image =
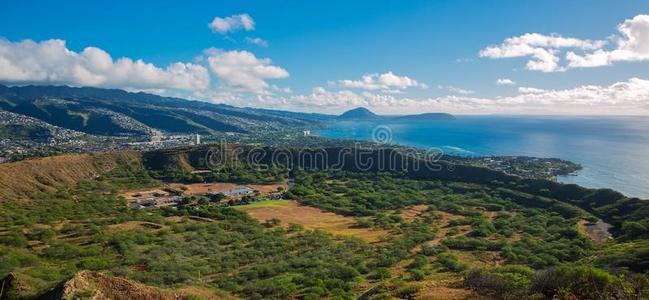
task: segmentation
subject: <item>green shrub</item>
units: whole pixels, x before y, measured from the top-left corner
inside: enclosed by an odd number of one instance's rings
[[[403,299],[414,299],[417,293],[421,290],[421,286],[417,285],[405,285],[395,289],[392,293],[392,296],[397,297]]]
[[[450,253],[442,253],[437,256],[437,262],[441,264],[446,270],[454,272],[459,272],[463,271],[467,268],[466,264],[460,262],[457,258],[457,257]]]
[[[559,295],[565,297],[574,297],[578,299],[608,299],[616,295],[624,292],[624,287],[619,278],[603,270],[588,266],[565,265],[548,269],[537,273],[533,278],[532,291],[541,293],[548,297],[553,297]]]
[[[418,281],[420,281],[426,278],[426,272],[420,269],[411,269],[409,271],[411,275],[413,280]]]
[[[28,240],[22,232],[14,231],[12,231],[5,235],[0,235],[0,243],[5,245],[17,247],[22,248],[27,246],[28,242]]]
[[[531,268],[524,266],[511,265],[489,269],[474,269],[468,272],[464,279],[464,285],[469,288],[484,294],[492,295],[507,299],[515,299],[527,294],[532,283],[531,278],[535,272]]]

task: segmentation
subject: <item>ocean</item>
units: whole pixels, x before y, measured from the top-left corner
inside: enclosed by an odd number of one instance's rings
[[[316,135],[331,138],[370,140],[377,139],[393,143],[424,148],[437,148],[448,154],[467,156],[492,156],[512,155],[561,158],[581,164],[584,168],[574,176],[559,176],[558,180],[565,183],[573,183],[592,188],[610,188],[621,192],[628,196],[649,199],[649,117],[573,117],[543,116],[457,116],[457,120],[444,122],[346,121],[331,122],[327,128],[315,131]]]

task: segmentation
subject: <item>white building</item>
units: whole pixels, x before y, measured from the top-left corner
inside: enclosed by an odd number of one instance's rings
[[[154,131],[150,137],[150,142],[153,143],[160,143],[162,141],[163,137],[161,133],[156,131]]]
[[[222,192],[225,196],[232,197],[237,196],[246,195],[254,193],[254,190],[246,186],[240,186],[233,189],[226,191]]]
[[[310,136],[311,134],[310,130],[304,130],[303,133],[304,136]]]
[[[200,136],[199,134],[195,134],[194,140],[194,144],[196,145],[200,145],[201,139],[200,141]]]

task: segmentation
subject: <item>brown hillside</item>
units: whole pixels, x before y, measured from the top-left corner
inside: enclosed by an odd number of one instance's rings
[[[137,161],[141,158],[138,152],[118,152],[116,153],[88,154],[71,154],[35,159],[0,165],[0,201],[11,199],[28,199],[38,194],[55,191],[58,187],[73,185],[81,180],[93,178],[112,170],[120,161]]]
[[[82,298],[86,299],[101,300],[141,299],[164,300],[174,300],[179,298],[173,293],[164,291],[135,282],[127,279],[105,275],[99,272],[87,271],[81,271],[69,280],[56,287],[55,289],[40,297],[43,299],[58,299],[69,300]]]
[[[212,291],[207,289],[196,287],[188,287],[177,290],[172,290],[162,289],[146,285],[126,278],[116,277],[93,271],[80,271],[69,280],[59,285],[52,290],[36,298],[39,299],[73,300],[80,299],[103,300],[179,300],[199,297],[208,300],[218,300],[223,298],[218,296]]]

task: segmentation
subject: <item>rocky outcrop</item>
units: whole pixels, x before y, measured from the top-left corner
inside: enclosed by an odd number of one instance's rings
[[[136,299],[167,300],[183,299],[179,296],[172,292],[165,291],[152,287],[124,278],[109,276],[102,273],[91,271],[81,271],[69,280],[56,287],[51,291],[40,297],[40,299],[53,299],[70,300],[84,298],[82,299],[103,300],[125,300]]]

